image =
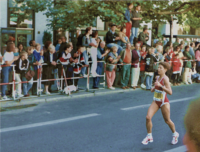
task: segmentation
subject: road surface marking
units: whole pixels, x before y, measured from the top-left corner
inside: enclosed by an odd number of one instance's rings
[[[19,130],[24,129],[32,128],[37,127],[48,125],[51,125],[61,123],[75,120],[87,118],[97,116],[101,115],[100,114],[92,113],[94,114],[83,115],[69,118],[63,119],[61,119],[50,121],[38,123],[26,125],[13,127],[0,129],[0,133],[6,132]]]
[[[144,105],[135,106],[133,107],[121,108],[121,110],[128,111],[128,110],[132,110],[136,109],[149,107],[151,104],[146,104]],[[195,99],[197,97],[189,97],[187,98],[178,99],[174,100],[171,100],[170,103],[180,102],[183,101]]]
[[[180,147],[169,150],[163,152],[187,152],[187,148],[184,146],[180,146]]]

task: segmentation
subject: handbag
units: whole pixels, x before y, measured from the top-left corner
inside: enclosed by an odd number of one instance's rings
[[[29,81],[35,76],[35,72],[33,70],[32,71],[30,67],[28,71],[25,75],[25,79],[26,77],[27,81]]]

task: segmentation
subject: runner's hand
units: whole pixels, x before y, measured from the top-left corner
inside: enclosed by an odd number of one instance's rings
[[[159,84],[161,83],[156,80],[155,85],[156,86],[161,87],[163,85]]]
[[[155,88],[154,86],[152,89],[151,87],[151,92],[154,92]]]

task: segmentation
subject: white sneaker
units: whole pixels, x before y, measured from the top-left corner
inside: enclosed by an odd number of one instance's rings
[[[50,95],[52,93],[49,92],[45,92],[46,95]]]
[[[175,136],[174,134],[173,137],[171,144],[173,144],[173,145],[178,143],[179,133],[177,131]]]
[[[188,85],[188,82],[182,82],[187,85]]]
[[[15,97],[18,98],[20,98],[24,96],[25,95],[19,94]]]
[[[141,84],[141,88],[144,89],[146,89],[146,86],[143,84]]]
[[[111,87],[107,89],[114,90],[116,89],[114,87]]]
[[[9,100],[9,99],[6,95],[2,97],[2,100]]]
[[[151,137],[147,135],[143,140],[142,143],[143,145],[147,145],[150,141],[152,144],[153,140],[153,137],[151,135]]]
[[[83,77],[86,78],[89,76],[85,74],[84,73]]]
[[[188,81],[189,84],[192,84],[192,81]]]

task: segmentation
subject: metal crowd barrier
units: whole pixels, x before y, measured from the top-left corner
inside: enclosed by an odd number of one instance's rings
[[[42,82],[49,81],[60,81],[61,91],[63,87],[62,85],[64,80],[73,79],[71,80],[77,79],[81,79],[85,77],[76,77],[64,78],[63,75],[63,67],[62,65],[61,74],[61,78],[53,79],[48,79],[42,80],[42,73],[41,71],[42,67],[38,66],[37,80],[34,81],[34,80],[31,82],[36,83],[37,81],[37,96],[41,96],[42,88]],[[12,85],[12,97],[15,101],[16,84],[21,84],[30,82],[28,81],[15,82],[15,66],[17,65],[11,65],[13,70],[13,82],[4,83],[0,83],[0,86],[5,85]],[[99,62],[103,62],[104,64],[104,71],[103,75],[97,76],[99,77],[103,77],[103,83],[101,83],[99,84],[104,86],[103,87],[102,89],[105,89],[106,85],[106,74],[105,76],[106,70],[106,64],[108,64],[104,61],[97,61]],[[90,72],[90,67],[91,66],[87,67],[87,74],[88,74],[87,78],[86,89],[85,91],[89,92],[91,90],[89,85],[90,83],[90,77],[91,79]],[[109,64],[112,65],[134,65],[147,64],[145,63],[137,63],[133,64]],[[194,59],[195,60],[183,60],[183,62],[192,61],[198,61]],[[157,62],[153,63],[155,64],[159,64],[161,61]],[[1,67],[5,67],[8,65],[0,65]],[[42,66],[47,65],[46,63],[43,63]],[[173,62],[177,62],[175,61],[169,61],[169,63]],[[88,63],[92,63],[92,60],[91,62]],[[60,64],[59,62],[58,64]],[[1,99],[0,101],[2,101]]]

